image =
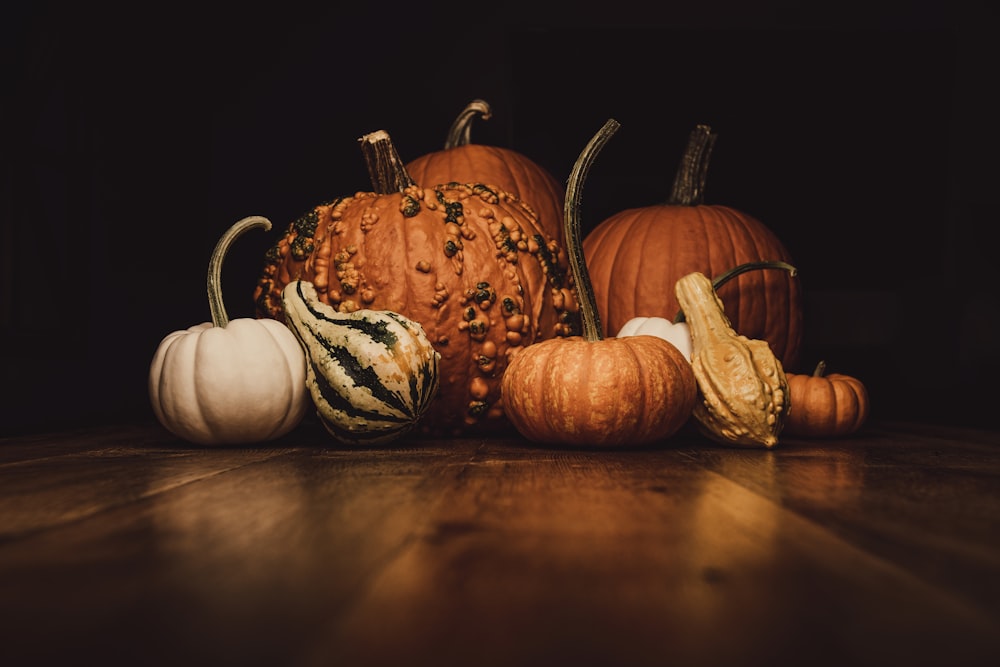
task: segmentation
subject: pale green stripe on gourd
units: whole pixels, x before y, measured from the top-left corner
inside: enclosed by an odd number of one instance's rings
[[[438,387],[438,363],[440,356],[430,343],[419,324],[395,312],[367,310],[342,313],[319,301],[314,286],[307,281],[295,281],[286,286],[282,295],[287,324],[299,340],[307,356],[309,389],[321,421],[334,438],[349,444],[376,444],[398,438],[413,427],[431,404]]]

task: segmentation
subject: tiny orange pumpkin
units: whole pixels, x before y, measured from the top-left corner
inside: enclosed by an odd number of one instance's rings
[[[836,373],[826,374],[826,361],[820,361],[812,374],[787,374],[790,404],[784,427],[784,434],[801,437],[830,438],[847,436],[859,430],[867,420],[870,409],[870,398],[866,387],[860,380],[850,375]]]

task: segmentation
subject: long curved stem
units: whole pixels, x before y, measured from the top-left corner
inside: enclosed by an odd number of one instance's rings
[[[262,227],[265,231],[270,230],[272,225],[269,219],[261,216],[249,216],[238,221],[227,230],[219,240],[210,258],[207,273],[207,294],[213,326],[218,327],[227,327],[229,320],[225,308],[221,292],[221,270],[226,254],[234,241],[245,232],[253,228]]]
[[[716,290],[731,279],[741,274],[752,270],[771,269],[779,269],[788,271],[792,277],[797,275],[798,271],[796,267],[780,260],[771,260],[769,261],[758,261],[748,262],[737,266],[721,274],[713,279],[713,289]]]
[[[620,123],[610,118],[585,147],[575,163],[568,181],[565,200],[564,225],[564,233],[568,250],[570,267],[574,280],[581,313],[582,336],[589,341],[598,341],[603,339],[601,321],[583,251],[579,209],[581,204],[583,184],[595,158],[606,143],[620,127]]]
[[[779,260],[773,260],[771,261],[760,261],[748,262],[734,267],[719,275],[712,280],[713,291],[717,289],[736,276],[752,270],[775,269],[787,270],[793,278],[799,272],[795,266]],[[673,321],[675,323],[683,322],[685,317],[682,309],[676,315]]]
[[[446,149],[467,145],[471,142],[471,127],[473,118],[478,114],[482,119],[487,120],[491,117],[492,111],[491,106],[485,100],[475,99],[466,106],[453,123],[449,131],[444,148]]]

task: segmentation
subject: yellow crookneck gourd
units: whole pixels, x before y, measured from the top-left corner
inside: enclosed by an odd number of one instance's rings
[[[712,283],[703,273],[695,272],[682,277],[676,282],[675,291],[686,320],[690,327],[692,342],[692,364],[700,395],[693,412],[702,433],[713,440],[728,445],[771,448],[777,444],[788,407],[788,383],[782,366],[766,341],[748,338],[736,332],[724,312],[723,304],[713,288]]]

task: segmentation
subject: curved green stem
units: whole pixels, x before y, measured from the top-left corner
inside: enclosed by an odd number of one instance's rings
[[[797,268],[794,266],[779,260],[761,261],[749,262],[742,264],[730,269],[714,278],[712,281],[713,290],[716,290],[730,280],[741,274],[752,270],[773,269],[787,270],[793,276],[797,276]],[[673,321],[675,323],[683,322],[685,320],[683,310],[679,310]]]
[[[582,336],[589,341],[598,341],[603,339],[601,321],[584,255],[579,211],[582,197],[582,186],[595,158],[606,143],[620,127],[620,123],[610,118],[585,147],[575,163],[568,181],[565,200],[564,229],[571,271],[574,279],[581,314]]]
[[[716,290],[731,279],[741,274],[752,270],[771,269],[778,269],[787,270],[793,277],[797,275],[797,268],[794,266],[779,260],[772,260],[770,261],[760,261],[748,262],[737,266],[721,274],[713,279],[713,289]]]
[[[467,145],[471,142],[471,129],[472,121],[477,115],[486,120],[490,119],[492,112],[491,107],[485,100],[475,99],[466,106],[453,123],[449,131],[444,148],[446,149]]]
[[[822,360],[817,363],[817,365],[812,374],[813,377],[824,377],[826,370],[826,364],[825,360]]]
[[[218,327],[227,327],[229,320],[225,308],[221,292],[221,271],[224,260],[229,248],[235,240],[245,232],[252,228],[261,227],[266,230],[270,230],[272,225],[267,218],[260,216],[249,216],[238,221],[227,230],[219,240],[210,258],[207,275],[207,293],[213,326]]]

